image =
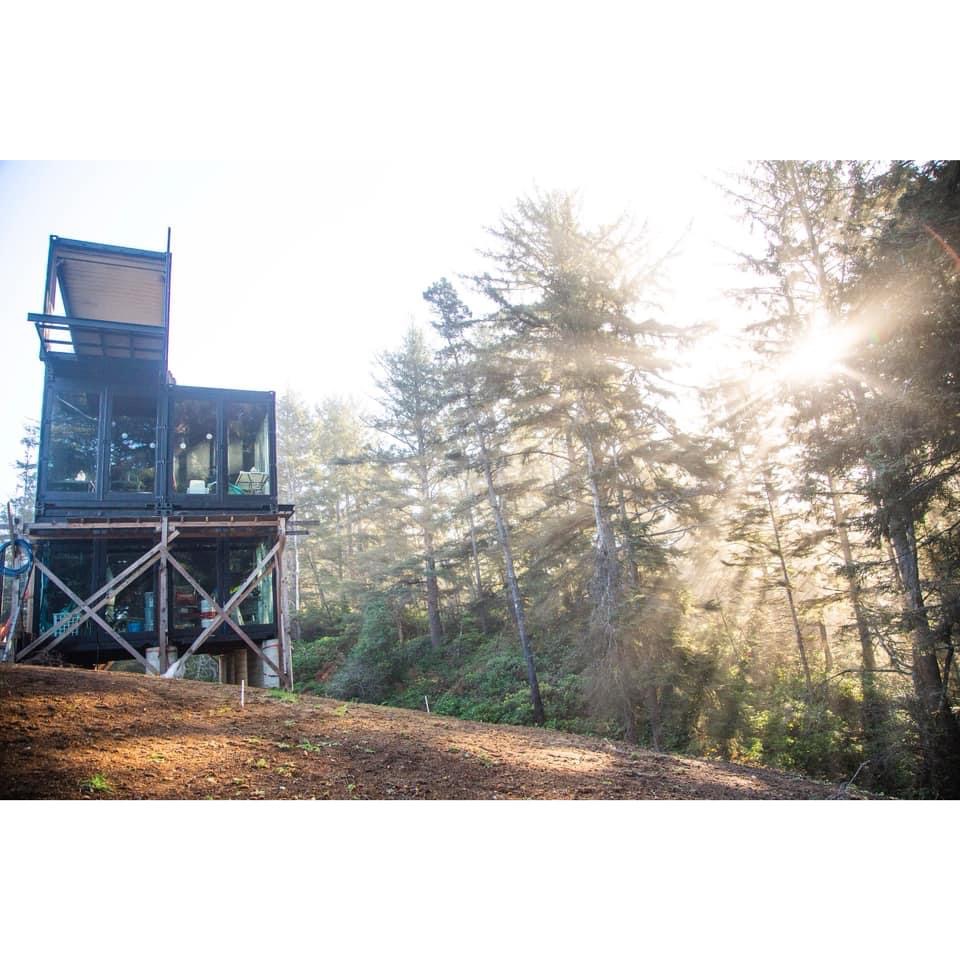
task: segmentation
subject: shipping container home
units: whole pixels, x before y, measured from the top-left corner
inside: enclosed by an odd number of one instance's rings
[[[43,313],[27,315],[36,328],[45,369],[37,479],[36,518],[27,530],[35,556],[27,629],[15,656],[20,661],[52,656],[84,666],[126,658],[138,659],[148,672],[174,674],[187,657],[201,650],[224,658],[222,676],[291,685],[281,558],[292,506],[278,503],[274,393],[176,384],[168,369],[171,254],[50,237],[50,242]]]

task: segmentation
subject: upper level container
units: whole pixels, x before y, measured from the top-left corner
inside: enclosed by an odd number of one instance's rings
[[[50,245],[43,314],[28,315],[36,326],[46,370],[38,467],[37,516],[104,516],[122,513],[140,515],[176,511],[231,512],[269,512],[277,510],[275,395],[269,392],[177,386],[168,372],[170,254],[70,240],[53,236]]]

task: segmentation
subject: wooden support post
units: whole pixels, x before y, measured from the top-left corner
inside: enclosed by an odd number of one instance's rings
[[[282,686],[287,690],[293,690],[292,659],[292,651],[290,647],[289,624],[289,595],[284,575],[283,560],[283,554],[286,543],[286,521],[284,517],[280,517],[278,542],[280,546],[277,554],[276,567],[278,582],[279,608],[277,612],[279,651],[279,659],[284,672],[280,675]]]
[[[37,571],[35,565],[31,565],[27,585],[25,599],[25,607],[22,614],[20,635],[25,638],[32,633],[33,618]],[[14,660],[16,660],[16,637],[12,637],[10,642]]]
[[[156,626],[159,646],[159,660],[160,674],[164,675],[168,668],[168,574],[167,555],[169,524],[168,517],[164,516],[161,521],[160,555],[158,577],[158,601],[155,605]]]

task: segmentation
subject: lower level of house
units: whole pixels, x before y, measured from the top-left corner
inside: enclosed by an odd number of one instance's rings
[[[104,520],[98,524],[62,521],[33,525],[29,533],[35,561],[24,622],[25,634],[18,643],[17,660],[52,658],[77,665],[92,666],[133,658],[163,674],[183,656],[200,652],[221,658],[222,673],[255,682],[259,671],[266,672],[257,685],[290,685],[289,662],[283,606],[282,561],[284,518],[187,518],[147,521]],[[253,663],[249,667],[236,665],[248,656]]]

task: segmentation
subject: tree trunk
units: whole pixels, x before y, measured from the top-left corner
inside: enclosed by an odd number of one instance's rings
[[[426,597],[431,647],[435,650],[439,649],[442,644],[443,634],[439,608],[439,591],[433,550],[432,537],[425,531],[424,539],[426,550],[425,566],[426,588]]]
[[[310,567],[316,589],[321,606],[324,611],[332,620],[335,617],[328,603],[322,586],[321,579],[315,560],[310,552],[311,551],[307,551],[307,560]]]
[[[818,621],[818,627],[824,659],[825,669],[829,675],[833,670],[833,658],[826,627],[822,619]]]
[[[888,709],[877,684],[875,653],[862,601],[860,587],[855,570],[846,517],[832,475],[828,473],[827,480],[833,508],[835,524],[844,562],[844,572],[849,600],[854,613],[861,653],[861,682],[862,696],[861,719],[865,746],[870,764],[866,770],[865,783],[883,789],[892,786],[885,775],[890,749],[886,734]]]
[[[615,538],[599,488],[595,456],[590,437],[582,437],[587,463],[587,480],[593,506],[595,525],[595,585],[598,592],[596,600],[597,609],[596,613],[607,623],[612,624],[619,600],[622,575]]]
[[[342,530],[341,502],[338,494],[335,504],[335,527],[337,544],[336,551],[337,578],[341,593],[341,602],[345,600],[343,589],[344,573],[343,539]]]
[[[786,564],[780,535],[779,524],[774,508],[771,488],[768,477],[764,476],[763,486],[772,528],[776,544],[776,553],[778,558],[791,617],[804,675],[808,700],[812,702],[813,696],[813,688],[812,679],[795,603],[792,583]]]
[[[644,688],[644,697],[650,726],[652,747],[654,751],[661,752],[663,748],[662,725],[659,692],[655,685],[649,685]]]
[[[476,531],[472,506],[469,506],[468,511],[469,532],[473,565],[473,571],[475,583],[475,595],[481,630],[485,636],[488,631],[480,564],[476,536]],[[470,495],[469,489],[466,495]]]
[[[639,741],[635,715],[635,691],[637,680],[635,666],[630,660],[630,651],[622,636],[623,627],[621,621],[624,596],[624,572],[607,506],[601,494],[593,437],[582,426],[577,432],[585,452],[587,472],[586,477],[593,507],[595,526],[594,577],[594,607],[591,619],[592,638],[599,648],[599,662],[612,672],[611,692],[621,701],[617,706],[624,719],[624,733],[627,740],[635,743]],[[647,704],[652,736],[656,744],[660,739],[659,708],[650,711],[650,702],[647,696]]]
[[[888,529],[901,579],[905,588],[903,605],[905,621],[911,640],[913,656],[912,676],[917,705],[921,744],[924,755],[924,785],[936,796],[943,799],[960,799],[960,729],[951,709],[936,653],[934,637],[929,625],[920,582],[912,517],[895,508],[889,516]]]
[[[426,599],[431,648],[437,651],[442,644],[443,634],[439,603],[439,592],[434,544],[433,498],[431,494],[427,449],[427,444],[421,423],[417,435],[417,471],[420,487],[421,525],[424,547],[424,564],[426,583]]]
[[[509,535],[494,483],[491,462],[480,427],[476,424],[476,429],[489,502],[493,513],[497,533],[504,559],[505,579],[526,668],[535,725],[542,725],[545,721],[545,715],[540,693],[531,644],[525,620],[524,606],[515,571]]]

